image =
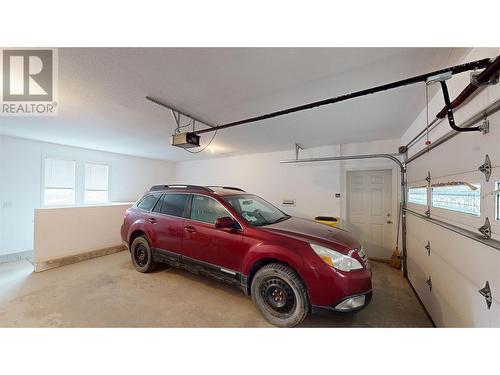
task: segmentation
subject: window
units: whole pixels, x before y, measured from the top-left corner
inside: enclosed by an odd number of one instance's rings
[[[205,196],[195,195],[194,194],[192,202],[190,218],[194,220],[200,221],[208,223],[213,224],[215,223],[216,219],[223,217],[231,216],[228,212],[220,203],[213,199]]]
[[[75,190],[76,162],[74,161],[64,160],[49,158],[44,158],[44,181],[43,202],[44,206],[62,206],[75,204]]]
[[[427,188],[425,187],[410,187],[408,191],[408,202],[411,203],[423,205],[427,205]]]
[[[479,184],[457,184],[455,185],[450,185],[435,187],[432,190],[432,203],[433,207],[441,208],[470,214],[477,216],[480,216],[480,204],[481,196]]]
[[[141,202],[136,206],[139,208],[143,210],[150,211],[151,209],[155,204],[158,199],[158,195],[147,195],[146,197],[141,200]]]
[[[85,165],[85,180],[84,203],[89,204],[107,203],[109,200],[109,188],[108,184],[109,170],[109,166],[101,164],[93,164],[89,163]]]
[[[184,212],[185,208],[189,195],[187,194],[164,194],[155,206],[153,211],[156,212],[168,215],[180,217],[184,217]]]

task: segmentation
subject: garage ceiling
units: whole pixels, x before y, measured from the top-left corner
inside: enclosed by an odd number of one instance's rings
[[[0,117],[0,134],[15,136],[93,149],[168,160],[181,160],[290,149],[296,142],[306,147],[343,143],[361,142],[400,137],[424,106],[424,93],[422,85],[415,85],[235,128],[220,131],[214,141],[214,151],[194,155],[168,145],[175,125],[171,112],[145,100],[145,95],[151,95],[184,111],[215,124],[225,123],[362,89],[457,64],[469,50],[464,48],[264,48],[249,49],[229,48],[181,48],[161,49],[122,48],[118,49],[59,49],[59,116],[54,118]],[[212,133],[202,135],[202,145],[211,139]]]

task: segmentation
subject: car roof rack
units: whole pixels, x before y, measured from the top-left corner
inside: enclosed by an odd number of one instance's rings
[[[225,186],[218,186],[210,185],[212,186],[207,186],[207,188],[217,188],[224,189],[235,190],[243,192],[246,192],[242,189],[237,187]]]
[[[152,186],[149,190],[150,192],[155,191],[161,191],[173,189],[187,189],[200,190],[212,192],[212,190],[206,187],[202,186],[193,185],[177,184],[174,184],[170,185],[156,185]]]

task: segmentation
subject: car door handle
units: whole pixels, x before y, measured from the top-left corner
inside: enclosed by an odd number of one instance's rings
[[[186,226],[184,229],[185,231],[189,233],[193,233],[197,231],[196,230],[194,227],[190,226]]]
[[[150,218],[146,219],[152,224],[155,224],[156,223],[156,219],[154,218]]]

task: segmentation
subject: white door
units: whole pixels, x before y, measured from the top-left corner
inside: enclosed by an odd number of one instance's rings
[[[348,229],[359,238],[367,250],[368,256],[383,259],[389,259],[392,253],[392,235],[393,225],[397,225],[391,214],[392,190],[392,170],[375,170],[373,171],[351,171],[347,172],[347,219]]]

